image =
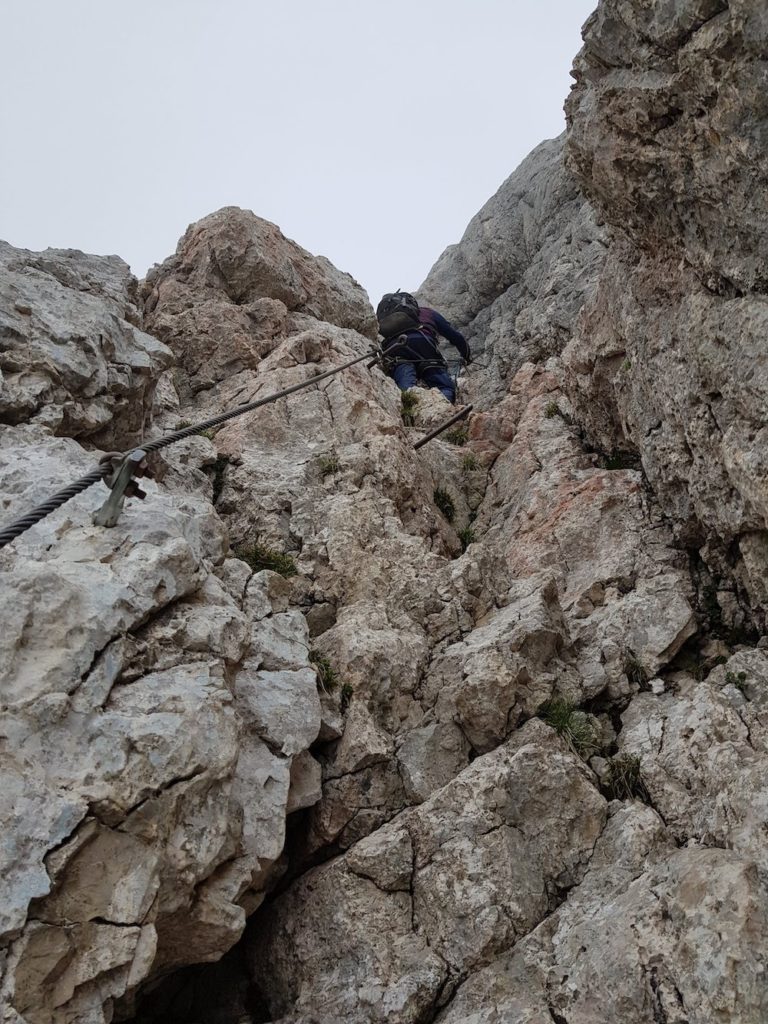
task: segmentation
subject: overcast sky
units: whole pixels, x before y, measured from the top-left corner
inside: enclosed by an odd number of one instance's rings
[[[0,139],[0,237],[25,248],[68,247],[123,256],[138,276],[173,252],[187,224],[224,205],[241,205],[280,225],[285,234],[353,274],[376,300],[384,290],[416,288],[447,244],[458,241],[468,221],[535,144],[562,131],[571,62],[581,45],[580,29],[597,0],[184,0],[0,0]]]

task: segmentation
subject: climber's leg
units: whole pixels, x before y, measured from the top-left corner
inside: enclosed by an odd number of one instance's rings
[[[394,365],[390,372],[390,376],[394,379],[399,388],[404,391],[415,386],[417,381],[417,375],[414,363],[404,361]]]
[[[441,367],[431,367],[421,372],[421,378],[428,387],[439,389],[449,402],[454,403],[456,392],[454,382],[447,368]]]

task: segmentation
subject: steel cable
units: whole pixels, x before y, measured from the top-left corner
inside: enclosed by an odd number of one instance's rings
[[[317,383],[364,360],[373,358],[371,366],[380,360],[379,353],[370,349],[364,354],[322,373],[314,375],[308,379],[209,419],[197,424],[175,431],[121,454],[118,458],[125,458],[133,452],[141,450],[147,454],[159,451],[181,440],[185,439]],[[75,496],[112,473],[112,466],[106,462],[52,496],[40,505],[0,530],[0,548],[4,547],[30,528]]]
[[[44,502],[25,515],[14,521],[0,531],[0,548],[5,546],[75,496],[101,480],[111,471],[111,467],[107,463],[94,469],[90,473],[74,482],[50,497]]]
[[[418,441],[413,446],[414,450],[418,450],[455,423],[467,417],[474,407],[471,404],[466,406],[446,421],[442,423]]]
[[[378,353],[369,351],[364,354],[320,374],[315,375],[307,380],[241,406],[195,425],[181,429],[140,446],[142,450],[149,454],[160,450],[178,441],[189,437],[223,423],[235,417],[256,409],[325,379],[347,368],[373,356],[378,360]]]

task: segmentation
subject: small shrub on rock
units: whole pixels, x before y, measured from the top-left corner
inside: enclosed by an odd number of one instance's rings
[[[415,422],[415,415],[419,402],[418,395],[410,390],[401,392],[402,419],[404,426],[414,426]]]
[[[317,674],[319,686],[324,690],[329,693],[336,689],[339,682],[339,678],[327,657],[315,650],[310,650],[309,655],[309,660],[313,665]]]
[[[746,696],[746,685],[748,677],[746,671],[740,671],[736,673],[732,671],[726,671],[725,678],[726,683],[732,685],[737,688],[740,692]]]
[[[456,532],[462,545],[462,551],[466,551],[469,545],[475,542],[476,536],[474,531],[471,525],[468,525]]]
[[[627,652],[624,661],[624,671],[630,683],[636,685],[642,689],[647,687],[649,676],[642,664],[632,652]]]
[[[455,516],[455,505],[449,493],[443,489],[438,487],[434,490],[433,497],[434,503],[449,523],[452,522]]]
[[[542,705],[538,715],[560,735],[561,735],[576,754],[585,760],[597,752],[600,746],[597,732],[589,716],[575,707],[572,702],[561,698],[554,698]]]
[[[463,446],[467,443],[469,435],[469,429],[467,424],[462,424],[451,430],[444,432],[443,436],[445,441],[456,446]]]
[[[254,572],[269,570],[276,572],[287,578],[297,575],[298,571],[295,561],[291,556],[257,543],[250,545],[240,545],[234,549],[235,556],[246,562]]]
[[[337,455],[335,453],[330,455],[321,457],[318,461],[320,472],[323,478],[330,475],[336,474],[340,468],[340,461]]]
[[[642,778],[640,757],[636,755],[622,754],[608,759],[608,768],[603,781],[603,787],[609,799],[626,800],[637,799],[650,804],[650,798],[646,787]]]

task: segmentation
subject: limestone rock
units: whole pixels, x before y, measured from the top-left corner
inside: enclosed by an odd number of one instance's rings
[[[555,741],[553,733],[544,726],[531,724],[510,744],[480,758],[419,807],[408,811],[329,865],[311,871],[275,903],[265,928],[254,933],[253,963],[276,1014],[315,1012],[321,1019],[342,1018],[351,1021],[416,1021],[433,1002],[448,979],[487,963],[545,916],[554,893],[578,882],[605,821],[605,802],[590,784],[587,771]],[[546,807],[546,819],[535,809]]]
[[[375,321],[365,293],[349,275],[341,273],[324,257],[314,257],[286,237],[272,224],[238,207],[227,207],[190,226],[178,245],[176,254],[149,272],[143,288],[150,329],[176,352],[188,386],[195,390],[247,369],[254,369],[287,333],[291,314],[302,314],[307,320],[324,321],[375,337]]]
[[[665,850],[662,822],[647,809],[633,809],[614,818],[599,841],[588,877],[564,906],[505,957],[475,975],[460,988],[450,1007],[438,1018],[444,1024],[455,1024],[469,1020],[481,1024],[504,1020],[546,1024],[557,1018],[580,1024],[643,1024],[651,1019],[703,1021],[721,1018],[745,1024],[763,1017],[767,1002],[761,958],[768,926],[767,894],[754,865],[729,851],[716,849]],[[617,834],[623,833],[624,843],[616,847]]]
[[[607,451],[633,449],[639,452],[646,475],[684,545],[698,548],[712,578],[720,615],[732,629],[764,625],[767,503],[763,465],[766,377],[764,348],[768,270],[763,196],[765,179],[764,140],[757,126],[765,116],[766,96],[762,86],[765,14],[757,0],[730,5],[714,0],[688,0],[659,7],[636,0],[627,4],[604,0],[586,27],[585,45],[575,65],[576,85],[568,103],[567,163],[612,230],[611,250],[595,293],[588,298],[582,322],[566,353],[570,396],[593,444]]]
[[[703,683],[681,677],[676,684],[677,693],[643,694],[634,699],[624,716],[624,726],[620,738],[621,750],[640,757],[643,779],[653,802],[678,840],[727,847],[765,866],[767,854],[765,837],[768,809],[765,797],[768,768],[768,742],[764,710],[768,696],[760,681],[765,679],[768,659],[762,652],[756,651],[733,657],[725,666],[715,669]],[[743,690],[754,693],[754,701],[747,700]]]
[[[228,558],[225,528],[205,498],[149,482],[146,502],[127,504],[115,529],[94,527],[90,515],[107,494],[100,486],[85,491],[0,552],[0,567],[8,600],[2,629],[3,779],[2,902],[0,932],[5,942],[3,1005],[27,1022],[107,1021],[111,1004],[157,972],[195,961],[218,959],[241,936],[247,917],[273,883],[284,844],[292,757],[305,752],[320,728],[320,710],[303,617],[289,609],[267,573],[256,578],[245,565]],[[75,440],[54,437],[39,424],[2,428],[0,470],[7,514],[17,514],[94,464],[99,453],[85,452]],[[318,784],[303,790],[300,805],[309,806],[319,795]]]
[[[322,773],[321,766],[308,751],[304,750],[294,757],[291,762],[290,785],[286,810],[288,814],[313,806],[322,799]]]
[[[172,353],[154,337],[142,331],[136,282],[127,265],[117,257],[88,256],[75,250],[49,249],[42,253],[20,250],[0,241],[0,326],[5,340],[0,361],[0,421],[17,424],[33,418],[61,435],[86,438],[107,448],[125,447],[141,439],[149,417],[157,376],[171,363]]]
[[[525,361],[537,362],[561,351],[570,337],[580,310],[595,283],[606,252],[604,232],[571,173],[563,165],[564,136],[542,143],[529,155],[471,221],[459,243],[446,249],[419,290],[419,298],[445,315],[467,335],[475,360],[468,372],[471,396],[483,392],[500,400],[506,392],[505,382]]]
[[[766,1017],[766,643],[757,646],[766,586],[763,358],[762,47],[768,27],[758,2],[603,0],[586,27],[566,138],[542,144],[507,181],[430,274],[420,294],[468,334],[477,360],[462,380],[462,399],[475,405],[465,433],[413,451],[413,441],[452,410],[435,391],[421,391],[412,427],[394,383],[364,361],[318,384],[318,373],[368,352],[375,331],[370,306],[357,284],[246,211],[228,208],[199,221],[142,287],[144,325],[161,339],[142,343],[133,291],[117,261],[58,254],[14,259],[13,288],[62,292],[73,326],[107,324],[130,345],[157,352],[143,378],[135,352],[94,355],[94,390],[56,377],[49,360],[53,325],[13,334],[13,411],[0,429],[1,512],[11,518],[93,464],[106,400],[128,433],[144,415],[157,381],[153,435],[303,382],[309,387],[165,452],[143,507],[131,501],[114,531],[96,530],[89,516],[105,489],[88,490],[1,553],[3,686],[2,995],[9,1024],[103,1024],[112,1019],[165,1020],[182,990],[193,1015],[230,1024],[247,1011],[232,957],[202,1003],[205,972],[168,973],[222,957],[252,920],[243,947],[266,1007],[284,1022],[617,1022],[756,1022]],[[31,295],[0,313],[12,325],[34,316]]]

